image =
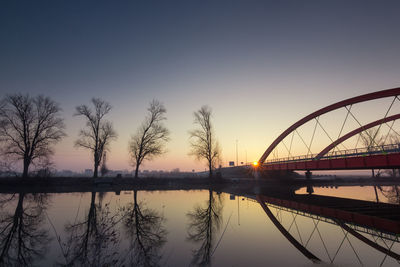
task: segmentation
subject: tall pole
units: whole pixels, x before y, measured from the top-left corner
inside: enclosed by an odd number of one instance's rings
[[[238,210],[238,224],[240,227],[240,219],[239,204],[239,200],[240,196],[238,194],[237,198],[238,202],[237,200]]]
[[[238,141],[236,138],[236,166],[238,166]]]

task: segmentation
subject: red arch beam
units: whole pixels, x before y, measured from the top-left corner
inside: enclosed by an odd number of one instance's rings
[[[393,121],[400,118],[400,114],[395,114],[397,115],[390,116],[383,119],[380,119],[360,127],[352,131],[338,139],[328,146],[321,151],[316,157],[316,159],[320,159],[321,158],[328,153],[328,152],[339,144],[352,137],[359,133],[360,133],[368,129],[381,124],[391,121]]]
[[[287,129],[279,136],[274,141],[267,149],[261,157],[258,162],[260,164],[264,163],[267,158],[276,146],[286,137],[292,132],[302,125],[315,118],[321,115],[326,113],[349,105],[358,103],[392,96],[396,96],[400,95],[400,87],[388,89],[367,94],[362,95],[344,100],[328,106],[314,112],[303,118],[295,123]]]
[[[302,253],[302,254],[315,263],[320,263],[321,261],[318,257],[313,254],[305,247],[296,240],[282,225],[276,218],[264,202],[261,195],[257,195],[256,198],[259,203],[267,215],[273,223],[277,228],[292,245]]]

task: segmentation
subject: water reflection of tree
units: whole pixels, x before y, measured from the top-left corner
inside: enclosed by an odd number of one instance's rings
[[[387,198],[389,203],[394,204],[400,204],[400,186],[392,185],[394,186],[384,187],[378,186],[380,187],[378,187],[382,194]]]
[[[220,196],[217,197],[213,191],[209,190],[209,198],[204,207],[197,205],[192,212],[188,212],[187,216],[189,220],[188,233],[188,240],[189,240],[195,243],[201,243],[200,247],[197,250],[193,251],[193,255],[192,264],[196,265],[205,266],[210,265],[212,253],[215,248],[215,234],[219,231],[222,221],[222,210],[223,206]]]
[[[47,196],[42,194],[34,195],[26,195],[22,193],[18,195],[18,201],[15,195],[1,200],[0,205],[1,209],[0,216],[0,266],[22,266],[33,265],[35,261],[43,257],[46,251],[50,239],[47,230],[42,228],[45,218],[44,212],[47,205]],[[11,205],[14,200],[17,201],[14,213],[6,209],[6,205]]]
[[[165,221],[164,216],[153,210],[146,207],[144,202],[138,202],[137,197],[138,192],[134,189],[134,202],[128,205],[125,211],[124,222],[125,229],[130,241],[127,259],[129,261],[129,265],[138,266],[160,266],[159,262],[161,258],[160,251],[163,245],[165,244],[167,232],[163,225]]]
[[[98,204],[96,204],[96,192],[92,192],[90,206],[87,215],[83,220],[72,223],[66,225],[66,232],[69,233],[69,237],[67,241],[63,246],[63,252],[67,266],[81,266],[85,265],[90,266],[111,266],[118,265],[119,261],[118,244],[119,246],[119,235],[116,229],[116,226],[121,219],[121,214],[118,210],[112,214],[108,203],[103,206],[102,201],[103,195],[100,194]]]

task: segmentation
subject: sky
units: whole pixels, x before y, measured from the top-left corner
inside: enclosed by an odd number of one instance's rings
[[[89,104],[92,97],[102,98],[113,106],[109,118],[118,134],[118,139],[111,144],[111,151],[108,155],[108,167],[112,169],[131,169],[128,151],[128,141],[145,117],[148,104],[153,98],[163,102],[167,110],[166,125],[171,133],[171,141],[167,144],[168,153],[144,165],[142,169],[159,170],[203,170],[206,166],[189,156],[188,130],[193,129],[193,113],[203,105],[212,107],[215,132],[222,149],[223,164],[236,159],[236,139],[238,146],[239,161],[253,161],[258,159],[273,140],[294,122],[322,107],[353,96],[400,86],[400,1],[126,1],[1,1],[0,9],[0,97],[17,92],[49,96],[62,106],[68,136],[55,146],[54,162],[57,169],[69,169],[77,171],[92,167],[91,155],[87,151],[73,147],[79,131],[84,125],[82,118],[73,116],[76,105]]]

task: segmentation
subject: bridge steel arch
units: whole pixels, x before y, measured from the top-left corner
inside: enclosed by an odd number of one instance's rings
[[[261,195],[256,195],[256,199],[270,219],[278,229],[288,240],[291,244],[299,250],[302,254],[315,263],[320,263],[321,261],[318,257],[313,254],[305,247],[298,242],[283,226],[277,219],[265,203],[267,202],[275,205],[292,209],[307,213],[313,214],[330,219],[341,228],[369,246],[393,258],[398,261],[400,260],[400,255],[392,251],[391,248],[382,246],[377,243],[370,240],[352,228],[346,225],[346,222],[355,225],[365,225],[374,229],[383,229],[397,235],[398,235],[400,223],[382,218],[372,216],[360,213],[356,211],[343,210],[339,207],[333,206],[324,206],[301,202],[297,202],[294,200],[282,199],[274,197],[270,197]]]
[[[263,164],[272,151],[275,149],[278,144],[299,127],[323,114],[327,113],[334,110],[354,104],[368,101],[378,99],[400,95],[400,87],[388,89],[358,96],[341,101],[330,105],[320,109],[312,113],[301,119],[292,125],[287,129],[273,141],[271,145],[269,146],[261,157],[258,162],[259,164]]]
[[[282,225],[276,218],[264,202],[261,197],[262,196],[256,195],[256,199],[263,209],[269,218],[273,223],[276,227],[292,245],[302,253],[302,254],[315,263],[320,263],[321,261],[319,258],[312,253],[305,247],[296,240]]]
[[[320,152],[315,158],[317,160],[321,159],[324,156],[332,149],[341,143],[350,138],[366,130],[381,124],[399,119],[400,118],[400,114],[395,114],[397,115],[390,116],[383,119],[380,119],[360,127],[352,131],[341,137],[329,145]]]

